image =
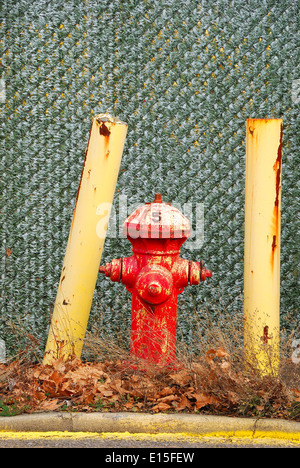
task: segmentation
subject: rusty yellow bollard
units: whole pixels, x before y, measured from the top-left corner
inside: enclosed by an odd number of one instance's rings
[[[127,124],[108,114],[99,114],[93,118],[83,169],[67,245],[47,342],[44,357],[44,364],[51,364],[55,358],[67,359],[74,355],[80,357],[89,316],[103,248],[110,211],[112,204],[120,166],[127,130]]]
[[[245,316],[244,339],[244,347],[246,362],[255,368],[263,375],[277,375],[279,366],[280,299],[280,229],[281,195],[282,141],[282,119],[248,119],[246,133],[246,175],[245,198],[245,230],[244,265],[244,312]]]

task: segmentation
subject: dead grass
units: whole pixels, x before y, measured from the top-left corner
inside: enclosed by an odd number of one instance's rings
[[[225,320],[222,327],[208,320],[205,325],[194,326],[194,334],[189,344],[179,338],[177,345],[177,361],[175,366],[157,366],[132,358],[124,334],[113,338],[100,330],[88,334],[85,341],[83,361],[74,358],[67,362],[56,360],[52,366],[45,366],[39,362],[32,364],[32,356],[38,354],[31,351],[36,339],[32,336],[28,338],[28,349],[5,365],[0,365],[0,415],[14,414],[24,412],[65,410],[70,411],[128,411],[151,412],[185,412],[242,416],[283,418],[300,421],[300,377],[299,364],[293,363],[291,344],[294,336],[283,337],[279,375],[260,376],[252,361],[251,366],[244,361],[242,337],[243,322]]]

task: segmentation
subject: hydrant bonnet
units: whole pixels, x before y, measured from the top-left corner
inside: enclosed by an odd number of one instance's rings
[[[126,220],[124,224],[123,233],[133,239],[140,237],[141,238],[169,238],[173,239],[190,237],[191,231],[189,220],[176,208],[169,203],[164,203],[162,200],[161,194],[156,194],[153,203],[147,203],[136,209]]]

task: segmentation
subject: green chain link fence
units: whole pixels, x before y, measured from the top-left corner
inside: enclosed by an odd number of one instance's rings
[[[281,309],[283,327],[288,328],[298,321],[299,171],[299,105],[300,97],[298,16],[299,6],[295,0],[208,0],[204,1],[98,0],[3,0],[1,8],[1,159],[1,244],[0,334],[11,348],[16,348],[11,323],[20,323],[24,332],[39,334],[45,344],[74,207],[92,116],[101,112],[110,112],[128,123],[129,127],[115,198],[116,213],[125,196],[131,205],[152,200],[155,192],[161,192],[165,201],[192,205],[193,225],[196,226],[196,207],[202,205],[205,223],[204,244],[189,250],[189,240],[181,251],[183,257],[204,262],[214,273],[213,279],[199,287],[187,288],[179,302],[179,331],[188,339],[192,332],[189,318],[194,312],[205,322],[208,310],[219,325],[242,311],[243,270],[245,151],[245,122],[247,118],[283,118],[283,139]],[[98,277],[89,326],[97,322],[112,334],[130,327],[130,296],[123,287]],[[109,236],[107,240],[102,262],[131,253],[127,239]]]

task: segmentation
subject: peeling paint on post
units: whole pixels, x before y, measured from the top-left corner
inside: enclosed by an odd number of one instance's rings
[[[107,221],[112,204],[123,151],[127,130],[127,124],[108,114],[99,114],[93,119],[82,172],[61,275],[44,357],[44,364],[50,364],[55,358],[62,358],[67,359],[73,355],[80,357],[89,316],[106,234],[106,228],[102,230],[103,234],[99,236],[97,226],[104,216],[99,207],[106,206]]]
[[[245,356],[248,363],[259,370],[262,375],[277,374],[279,363],[280,302],[280,226],[281,192],[282,144],[282,119],[247,119],[246,151],[245,221],[244,283],[244,311],[245,317],[244,344]]]

